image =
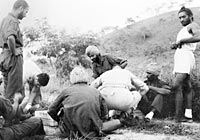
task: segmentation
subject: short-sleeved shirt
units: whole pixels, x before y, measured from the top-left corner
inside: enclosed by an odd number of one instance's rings
[[[110,70],[114,67],[112,66],[118,65],[122,67],[122,68],[126,68],[121,66],[123,65],[121,64],[127,63],[127,60],[122,59],[120,58],[114,57],[110,55],[102,55],[100,58],[100,63],[93,62],[93,77],[96,78],[100,76],[100,75],[106,71]]]
[[[9,36],[13,35],[15,38],[16,48],[22,47],[23,45],[23,41],[22,34],[20,30],[19,23],[20,23],[18,19],[11,13],[9,13],[2,21],[0,27],[0,46],[5,46],[7,44],[7,40]]]
[[[101,108],[102,106],[101,98],[100,94],[98,90],[87,85],[83,83],[78,83],[80,84],[75,84],[70,87],[67,88],[61,92],[61,93],[50,107],[48,112],[53,119],[57,121],[58,121],[57,116],[58,113],[63,106],[63,108],[64,113],[59,117],[61,117],[64,123],[65,130],[65,134],[69,136],[70,131],[78,134],[78,136],[89,137],[89,138],[98,136],[98,135],[102,128],[103,123],[102,121],[102,117],[107,113],[103,113],[105,110],[105,108]]]
[[[149,88],[148,87],[145,83],[129,71],[125,69],[114,69],[107,71],[104,73],[99,77],[93,81],[91,85],[98,85],[98,86],[100,90],[107,87],[124,87],[130,90],[133,88],[139,91],[140,90],[144,90],[148,91]]]

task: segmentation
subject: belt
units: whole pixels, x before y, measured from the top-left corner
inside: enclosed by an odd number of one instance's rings
[[[100,88],[99,86],[99,90],[103,90],[102,89],[107,87],[116,88],[124,88],[129,90],[129,86],[125,84],[122,84],[118,83],[120,84],[112,83],[114,84],[108,83],[110,84],[103,84]]]

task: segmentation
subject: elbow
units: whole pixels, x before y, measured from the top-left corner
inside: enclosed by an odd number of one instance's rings
[[[146,94],[149,90],[148,86],[147,85],[145,88],[140,91],[142,92],[140,92],[142,96],[146,95]]]

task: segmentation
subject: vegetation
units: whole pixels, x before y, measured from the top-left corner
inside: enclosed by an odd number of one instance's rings
[[[44,108],[48,106],[65,86],[69,84],[68,79],[68,75],[75,65],[82,65],[90,70],[92,64],[84,54],[85,48],[89,45],[95,45],[99,46],[102,53],[108,53],[125,58],[130,62],[127,68],[142,79],[145,79],[145,66],[151,62],[156,62],[162,66],[160,78],[167,82],[170,85],[172,85],[173,75],[172,76],[174,50],[169,49],[170,42],[175,41],[178,32],[181,28],[177,15],[177,11],[172,11],[174,12],[167,13],[151,18],[139,22],[135,22],[122,29],[115,28],[114,32],[105,35],[92,33],[71,35],[68,34],[64,31],[60,31],[56,30],[47,23],[46,19],[38,20],[36,26],[34,27],[24,29],[25,39],[25,46],[31,53],[41,57],[36,61],[44,71],[48,71],[51,75],[51,80],[47,87],[42,89],[44,102],[43,103]],[[197,70],[195,70],[191,76],[194,93],[193,110],[193,115],[196,121],[200,121],[200,93],[199,95],[200,88],[200,84],[199,80],[200,76],[200,60],[200,49],[198,45],[195,54],[197,66]],[[145,126],[145,129],[151,129],[151,131],[161,129],[158,132],[164,131],[164,133],[169,134],[175,133],[181,135],[187,135],[181,126],[170,126],[170,130],[165,131],[161,125],[157,126],[155,124],[152,126]],[[174,107],[173,100],[171,100],[171,105],[168,101],[164,104],[168,107],[165,111],[167,117],[173,116]],[[197,23],[200,23],[200,17],[199,19],[200,12],[198,8],[193,8],[194,18]],[[170,99],[174,99],[172,94]]]

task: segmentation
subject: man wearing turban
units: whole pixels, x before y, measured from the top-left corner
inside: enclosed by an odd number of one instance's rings
[[[114,57],[110,55],[101,55],[100,51],[99,50],[96,46],[88,46],[86,49],[85,54],[91,59],[93,67],[93,78],[95,78],[95,79],[100,76],[100,75],[106,71],[110,70],[114,67],[113,66],[119,65],[121,68],[125,68],[126,67],[128,63],[126,62],[128,61],[120,58]]]
[[[152,63],[147,66],[146,73],[147,80],[143,81],[148,85],[149,89],[149,90],[146,95],[144,95],[140,103],[139,104],[139,109],[146,114],[145,119],[148,123],[153,117],[155,112],[156,113],[157,112],[161,114],[162,108],[163,108],[163,104],[164,96],[170,94],[170,87],[163,81],[158,78],[158,77],[160,73],[160,68],[156,63]]]
[[[176,122],[181,122],[186,120],[188,121],[192,121],[192,96],[193,98],[192,91],[192,87],[190,79],[190,75],[192,71],[195,67],[195,58],[193,52],[195,51],[197,43],[198,42],[200,41],[200,27],[197,23],[193,21],[193,15],[192,11],[188,8],[183,7],[178,11],[178,16],[183,27],[179,32],[175,43],[172,43],[171,47],[172,49],[176,49],[174,57],[174,68],[173,72],[175,75],[174,84],[173,82],[173,87],[175,91],[175,107],[176,109],[175,114],[175,118]],[[183,101],[183,97],[185,97],[186,104],[185,107],[185,113],[183,117],[183,113],[182,108]]]

